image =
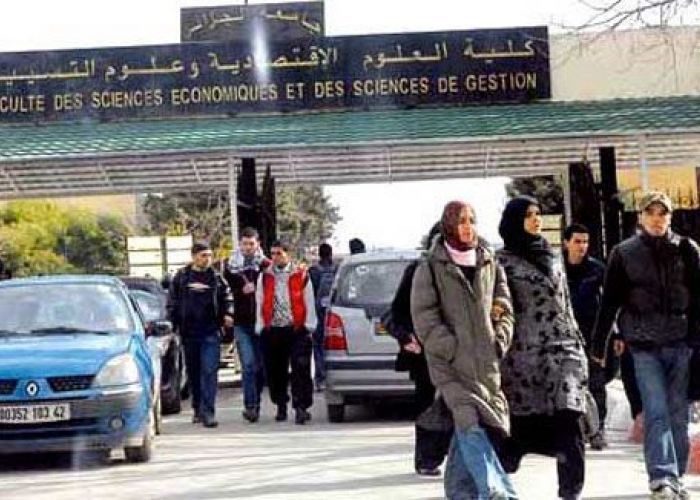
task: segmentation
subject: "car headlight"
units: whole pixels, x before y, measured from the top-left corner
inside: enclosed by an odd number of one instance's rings
[[[116,386],[139,383],[139,374],[137,365],[132,355],[127,353],[112,357],[102,368],[96,377],[93,384],[95,387]]]

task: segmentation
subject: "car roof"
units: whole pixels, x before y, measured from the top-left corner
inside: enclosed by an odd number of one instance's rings
[[[111,285],[124,286],[118,278],[112,276],[102,275],[49,275],[45,276],[39,276],[24,278],[16,278],[10,280],[0,281],[0,288],[6,288],[16,286],[35,285],[58,284],[82,284],[105,285]]]
[[[343,260],[343,265],[367,263],[391,260],[414,260],[420,258],[422,254],[422,251],[413,249],[407,250],[385,250],[354,254],[347,257]]]

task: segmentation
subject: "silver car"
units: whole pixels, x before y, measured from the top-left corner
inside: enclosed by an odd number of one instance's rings
[[[393,251],[357,254],[349,257],[341,264],[333,287],[331,304],[325,318],[326,399],[329,422],[343,422],[346,405],[391,397],[410,397],[414,392],[414,386],[407,373],[395,371],[395,359],[398,352],[398,342],[387,333],[380,320],[381,315],[390,305],[405,269],[412,261],[420,257],[419,251]]]

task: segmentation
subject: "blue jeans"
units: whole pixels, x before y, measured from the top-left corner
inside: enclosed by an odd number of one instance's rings
[[[511,482],[504,470],[488,437],[483,429],[477,426],[467,430],[456,430],[450,446],[445,473],[445,495],[448,500],[465,500],[518,499],[517,495]]]
[[[319,383],[325,381],[325,357],[324,344],[325,318],[326,308],[322,308],[316,307],[317,321],[317,325],[313,333],[313,350],[315,370],[314,375],[314,382]]]
[[[642,399],[644,418],[644,452],[647,471],[652,488],[664,483],[674,486],[685,473],[687,467],[689,451],[688,428],[688,404],[687,395],[689,376],[689,362],[691,351],[688,347],[668,347],[645,350],[632,349],[637,383]]]
[[[239,326],[234,326],[234,335],[236,340],[239,357],[242,367],[242,382],[244,398],[244,407],[247,409],[260,409],[260,397],[264,383],[264,375],[262,351],[260,336],[256,334],[254,326]]]
[[[218,371],[220,359],[220,344],[218,332],[213,334],[201,337],[187,337],[183,339],[188,377],[192,398],[192,404],[195,414],[214,417],[218,380]]]

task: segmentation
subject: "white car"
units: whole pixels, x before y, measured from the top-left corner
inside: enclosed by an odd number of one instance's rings
[[[325,317],[325,335],[326,399],[329,422],[343,422],[346,404],[359,404],[373,400],[398,397],[411,397],[414,393],[414,385],[407,372],[395,372],[395,360],[399,349],[397,341],[389,335],[379,319],[390,305],[405,269],[412,261],[420,257],[420,252],[413,250],[355,254],[345,259],[339,268],[333,288],[331,303]]]

